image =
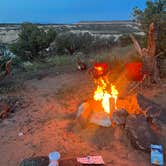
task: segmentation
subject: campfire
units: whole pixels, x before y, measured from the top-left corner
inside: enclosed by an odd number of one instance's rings
[[[115,109],[117,109],[116,103],[117,103],[118,94],[119,94],[115,86],[116,85],[111,84],[108,79],[107,76],[101,76],[106,72],[103,70],[106,70],[107,66],[106,64],[98,64],[94,66],[94,70],[96,70],[96,72],[99,77],[95,77],[94,80],[95,86],[96,84],[96,89],[93,97],[95,101],[100,101],[102,103],[102,107],[105,112],[111,115]]]
[[[158,105],[141,94],[137,93],[130,95],[121,98],[121,92],[119,87],[116,87],[117,85],[110,81],[111,73],[107,64],[105,63],[95,63],[93,67],[90,71],[90,73],[93,76],[94,88],[91,99],[84,101],[78,108],[77,115],[78,123],[84,128],[88,127],[89,124],[93,124],[104,127],[119,126],[123,126],[122,129],[124,129],[127,135],[134,147],[146,151],[150,151],[150,144],[159,144],[161,143],[165,144],[162,139],[165,132],[165,119],[162,118],[165,117],[165,110]]]
[[[77,117],[81,116],[85,116],[85,123],[88,121],[105,127],[109,127],[111,124],[111,119],[114,112],[118,109],[117,105],[118,95],[119,93],[115,85],[111,82],[110,83],[109,76],[110,72],[109,71],[109,65],[106,63],[95,63],[92,69],[90,69],[90,74],[92,75],[94,84],[94,92],[92,98],[84,103],[79,107]]]
[[[148,47],[143,49],[139,45],[139,44],[132,34],[131,38],[134,44],[134,46],[139,54],[142,61],[138,62],[133,61],[131,62],[127,62],[124,67],[122,72],[120,73],[116,70],[117,80],[113,78],[113,73],[110,69],[108,63],[95,63],[89,71],[89,73],[92,77],[94,82],[94,91],[90,100],[86,100],[78,107],[77,116],[78,121],[82,127],[87,127],[89,123],[97,124],[97,125],[105,127],[109,127],[114,125],[119,126],[123,126],[131,142],[136,148],[147,151],[150,151],[150,144],[162,144],[166,147],[166,143],[163,139],[165,135],[166,122],[165,118],[165,109],[160,106],[144,96],[143,97],[143,93],[138,93],[143,90],[142,84],[149,85],[152,81],[159,84],[160,80],[158,73],[157,62],[156,64],[154,33],[154,24],[152,23],[149,29]],[[146,51],[149,54],[145,54]],[[126,90],[127,94],[125,92]]]

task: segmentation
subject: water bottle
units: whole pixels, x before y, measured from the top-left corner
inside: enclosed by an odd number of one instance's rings
[[[59,166],[58,160],[60,159],[60,153],[58,152],[52,152],[49,154],[49,158],[50,162],[49,166]]]

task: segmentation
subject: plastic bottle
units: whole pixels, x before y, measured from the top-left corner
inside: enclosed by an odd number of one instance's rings
[[[58,152],[52,152],[49,154],[49,158],[50,162],[49,166],[59,166],[58,160],[60,159],[60,153]]]

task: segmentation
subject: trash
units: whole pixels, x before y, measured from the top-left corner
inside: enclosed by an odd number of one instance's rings
[[[155,145],[151,144],[151,164],[154,164],[162,166],[164,165],[163,153],[163,149],[161,145]]]
[[[78,162],[82,164],[104,164],[104,162],[102,156],[85,156],[87,157],[83,157],[79,158],[78,156],[77,161]]]
[[[24,135],[21,131],[20,133],[19,131],[18,136],[23,136]]]
[[[50,162],[49,166],[59,166],[58,160],[60,159],[60,153],[58,152],[52,152],[49,154],[49,158]]]

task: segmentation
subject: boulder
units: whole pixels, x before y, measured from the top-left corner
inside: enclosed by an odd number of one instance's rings
[[[83,102],[78,108],[77,112],[76,117],[79,123],[82,127],[86,127],[86,126],[89,121],[90,117],[92,113],[92,112],[89,102],[85,101],[87,102]]]
[[[127,118],[125,128],[127,132],[127,134],[132,144],[135,148],[146,151],[150,151],[150,145],[153,144],[159,144],[159,142],[155,135],[151,129],[144,115],[129,115]]]
[[[111,126],[111,122],[109,114],[105,113],[102,107],[100,102],[90,101],[92,100],[84,102],[78,107],[78,108],[76,116],[77,119],[79,124],[83,127],[86,127],[88,123],[91,123],[96,124],[100,126],[106,127],[110,127]]]
[[[128,112],[124,109],[119,109],[114,112],[113,111],[112,120],[116,125],[125,125],[127,116],[128,116]]]
[[[166,134],[166,109],[163,108],[159,105],[149,99],[148,99],[142,95],[141,94],[137,94],[137,101],[143,113],[147,119],[150,119],[151,123],[155,125],[162,133],[162,134]]]

